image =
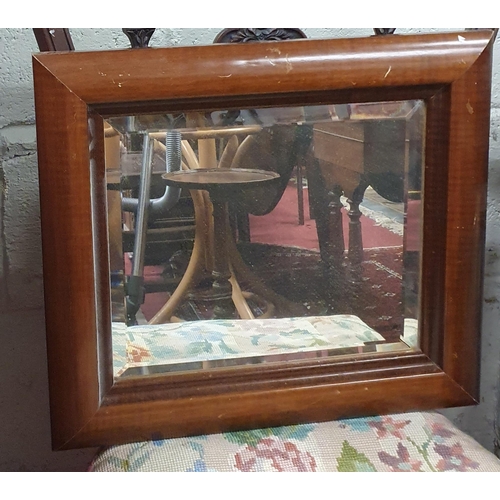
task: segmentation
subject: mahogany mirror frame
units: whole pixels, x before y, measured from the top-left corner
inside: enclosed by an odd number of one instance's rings
[[[479,367],[488,154],[493,31],[328,40],[310,40],[95,52],[42,53],[33,55],[39,171],[52,436],[54,450],[319,421],[339,418],[477,404],[479,396]],[[103,118],[125,114],[293,105],[375,102],[423,99],[426,105],[423,247],[421,273],[420,350],[414,350],[292,361],[120,379],[113,378],[103,128]]]

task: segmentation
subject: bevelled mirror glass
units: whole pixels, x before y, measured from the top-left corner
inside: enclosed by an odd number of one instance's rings
[[[475,404],[479,396],[479,351],[488,151],[492,31],[338,40],[310,40],[118,51],[40,54],[33,56],[43,246],[47,336],[53,446],[58,449],[110,444],[374,414]]]
[[[114,358],[116,376],[125,376],[329,356],[418,348],[418,298],[422,216],[421,189],[424,159],[425,103],[419,100],[392,102],[231,110],[111,117],[106,120],[105,138]],[[209,180],[219,173],[224,192],[215,194]],[[222,221],[215,220],[214,203],[223,202]],[[199,174],[209,175],[193,188],[191,184]],[[241,173],[249,176],[240,185]],[[223,256],[216,263],[215,251]],[[180,185],[169,184],[178,177]]]

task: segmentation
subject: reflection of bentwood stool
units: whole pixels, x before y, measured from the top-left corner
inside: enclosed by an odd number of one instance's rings
[[[212,274],[213,282],[211,295],[215,305],[213,315],[215,319],[234,318],[239,307],[238,300],[244,300],[243,294],[239,294],[240,298],[235,300],[234,289],[240,290],[233,272],[231,236],[229,229],[228,210],[228,202],[242,199],[246,196],[252,196],[257,188],[279,182],[280,174],[262,170],[214,168],[174,172],[162,175],[167,184],[174,187],[205,191],[209,193],[213,208],[214,254],[214,265]]]

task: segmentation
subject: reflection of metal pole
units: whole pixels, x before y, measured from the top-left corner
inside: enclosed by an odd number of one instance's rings
[[[170,186],[166,186],[164,194],[159,198],[153,199],[149,201],[148,217],[154,219],[165,216],[168,212],[178,201],[180,197],[181,189]],[[168,131],[166,135],[166,172],[173,172],[181,169],[181,133],[178,131]],[[122,208],[124,211],[137,213],[139,202],[137,198],[122,198]]]
[[[171,186],[167,186],[162,197],[150,200],[154,142],[146,131],[143,140],[143,152],[138,199],[124,198],[122,202],[122,209],[136,212],[135,223],[135,239],[134,243],[132,272],[127,284],[127,325],[136,324],[136,314],[144,300],[144,267],[146,244],[148,221],[150,217],[157,218],[166,214],[179,200],[181,189]],[[173,172],[181,169],[181,134],[177,131],[168,131],[166,137],[166,172]]]
[[[167,173],[181,170],[181,164],[182,160],[181,155],[181,133],[178,131],[168,131],[166,135],[166,169]],[[156,218],[166,215],[171,208],[180,200],[181,189],[170,186],[166,186],[165,191],[162,197],[150,201],[150,215]]]
[[[137,211],[135,221],[135,237],[133,255],[132,273],[127,283],[127,325],[136,324],[135,316],[140,306],[144,300],[144,280],[143,275],[147,225],[150,200],[150,194],[152,171],[153,142],[150,138],[148,133],[145,133],[143,143],[143,153]]]

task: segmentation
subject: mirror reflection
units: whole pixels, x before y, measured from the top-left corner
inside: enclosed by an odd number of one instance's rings
[[[418,348],[418,324],[422,210],[423,139],[425,108],[423,101],[392,102],[232,110],[110,117],[104,123],[112,304],[114,369],[116,377],[298,359]]]

